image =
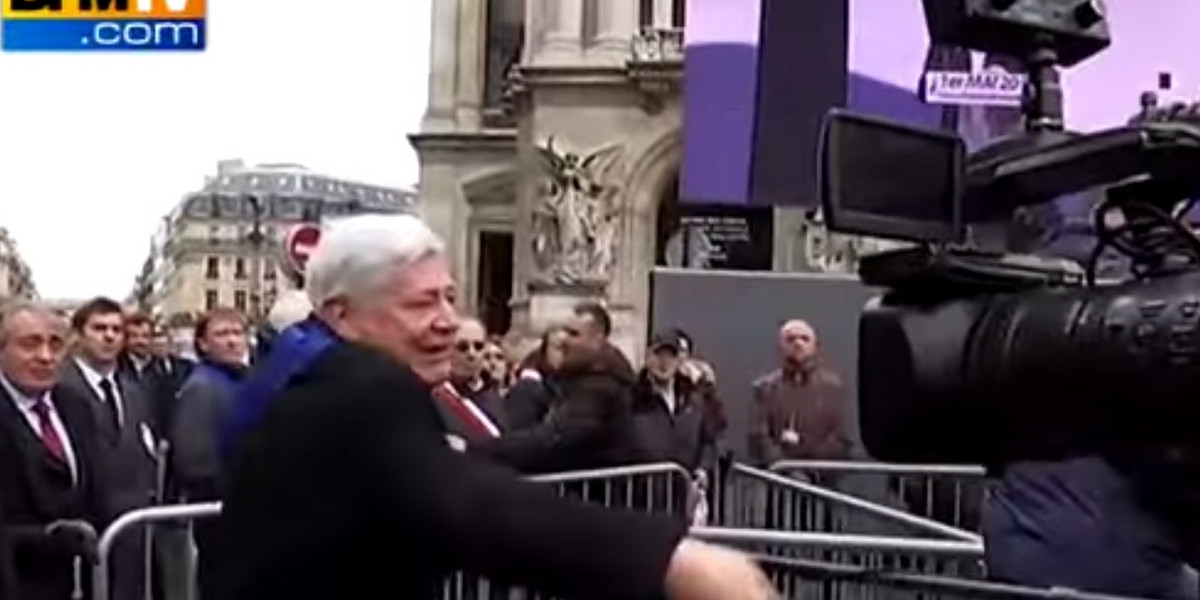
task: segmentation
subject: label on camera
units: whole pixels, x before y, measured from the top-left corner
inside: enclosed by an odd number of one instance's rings
[[[924,98],[926,103],[955,105],[1020,107],[1021,105],[1026,78],[1024,74],[1012,74],[1002,69],[995,68],[979,71],[928,71],[924,77]]]

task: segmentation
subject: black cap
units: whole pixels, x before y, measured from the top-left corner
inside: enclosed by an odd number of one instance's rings
[[[670,331],[656,333],[651,339],[650,344],[650,350],[655,351],[668,349],[677,352],[686,352],[688,345],[686,339],[679,335],[677,331],[672,330]]]

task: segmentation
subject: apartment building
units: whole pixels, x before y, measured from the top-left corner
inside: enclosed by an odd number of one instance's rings
[[[239,160],[219,162],[216,175],[208,177],[201,188],[186,195],[163,220],[152,238],[132,295],[132,302],[182,334],[189,330],[198,314],[217,307],[233,307],[256,319],[268,309],[278,293],[294,285],[282,267],[284,258],[282,244],[289,230],[302,223],[361,213],[403,213],[413,209],[414,195],[411,191],[349,181],[317,173],[297,164],[248,165]]]
[[[32,272],[20,253],[15,241],[7,229],[0,227],[0,301],[21,297],[30,298],[37,297],[37,291],[32,276]]]

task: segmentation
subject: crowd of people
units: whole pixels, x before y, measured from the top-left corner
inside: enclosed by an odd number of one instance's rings
[[[0,398],[0,502],[0,597],[45,600],[86,597],[89,582],[85,566],[94,542],[73,525],[85,524],[100,532],[122,513],[156,504],[221,500],[227,481],[229,431],[237,429],[239,394],[255,386],[249,375],[273,369],[269,356],[272,346],[286,346],[293,329],[311,319],[314,307],[303,292],[285,294],[256,333],[246,315],[227,307],[208,311],[195,321],[190,357],[178,352],[168,330],[150,318],[107,298],[95,298],[66,316],[34,301],[10,303],[0,313]],[[723,450],[728,423],[712,366],[698,357],[690,335],[672,328],[653,335],[638,368],[611,342],[612,318],[601,303],[580,303],[565,321],[544,331],[536,348],[522,355],[477,319],[456,316],[448,352],[448,372],[430,383],[430,396],[448,447],[526,475],[650,463],[676,463],[692,474],[691,486],[680,495],[694,522],[703,522],[707,510],[708,484]],[[755,385],[752,442],[763,462],[785,457],[843,458],[849,447],[840,419],[840,393],[835,375],[807,367],[816,353],[815,331],[802,321],[788,322],[779,334],[784,366]],[[112,554],[112,597],[122,600],[187,598],[194,580],[201,598],[217,598],[213,557],[225,551],[218,521],[200,520],[187,526],[157,526],[152,536],[124,536]],[[187,568],[193,548],[200,557],[195,575]]]
[[[196,319],[190,356],[182,356],[161,324],[108,298],[96,298],[65,315],[35,301],[16,301],[0,309],[0,600],[87,599],[95,541],[86,531],[101,531],[123,513],[150,505],[222,500],[222,517],[120,537],[111,555],[111,598],[233,600],[268,597],[313,598],[365,595],[386,584],[419,597],[454,568],[484,573],[505,586],[529,586],[570,595],[636,597],[664,588],[683,599],[771,597],[756,568],[742,555],[683,539],[688,525],[705,523],[730,433],[727,406],[717,392],[717,371],[702,358],[688,332],[668,328],[653,334],[638,367],[612,342],[613,320],[601,303],[581,302],[525,354],[473,317],[459,315],[441,242],[415,217],[352,219],[317,250],[306,291],[284,294],[262,324],[233,309],[216,308]],[[1092,555],[1076,550],[1050,561],[1024,559],[1031,552],[1076,540],[1080,509],[1045,490],[1074,486],[1081,468],[1074,462],[1013,466],[1000,475],[983,505],[934,486],[906,494],[930,517],[978,527],[987,535],[989,575],[1014,582],[1050,585],[1060,580],[1099,581],[1094,568],[1072,565]],[[844,460],[853,456],[841,379],[821,358],[817,333],[805,320],[789,320],[778,329],[779,365],[748,389],[747,451],[760,467],[791,459]],[[588,505],[597,498],[563,499],[520,476],[642,464],[674,463],[690,476],[668,516],[639,516]],[[1170,537],[1145,510],[1114,510],[1137,505],[1095,477],[1081,481],[1090,493],[1107,493],[1106,508],[1086,529],[1092,537],[1138,525],[1136,540],[1105,573],[1119,573],[1106,589],[1195,590],[1193,572],[1180,585],[1179,561],[1126,559]],[[1011,518],[1057,506],[1056,527],[1029,528]],[[837,476],[809,475],[816,483],[837,488]],[[1054,532],[1046,542],[1030,543],[1037,532]],[[1130,575],[1146,564],[1158,571]]]

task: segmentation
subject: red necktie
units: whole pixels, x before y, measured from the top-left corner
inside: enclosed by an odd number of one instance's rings
[[[471,431],[480,436],[488,438],[497,437],[492,429],[468,406],[466,402],[450,384],[446,383],[435,387],[432,392],[433,397],[443,404],[463,422]]]
[[[42,399],[33,405],[32,410],[37,418],[41,437],[44,447],[51,456],[63,465],[67,465],[68,461],[64,443],[53,424],[51,417],[51,407]]]

